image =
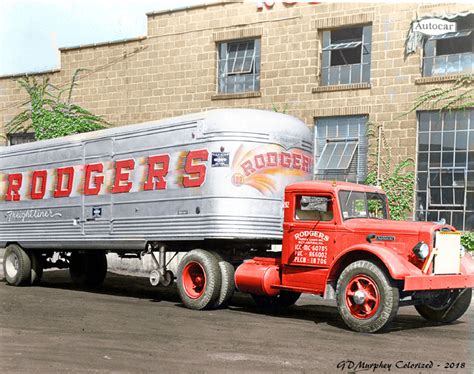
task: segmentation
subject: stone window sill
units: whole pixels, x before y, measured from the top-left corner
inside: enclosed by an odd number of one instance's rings
[[[473,77],[474,75],[470,74],[453,74],[449,75],[435,76],[423,77],[415,79],[415,84],[418,85],[437,83],[452,82],[457,80],[463,77]]]
[[[211,96],[211,100],[224,100],[237,99],[252,98],[261,97],[261,92],[259,91],[251,91],[253,92],[232,93],[228,93],[216,94]]]
[[[319,86],[315,87],[312,88],[312,93],[326,92],[339,91],[351,90],[366,89],[370,89],[372,84],[368,83],[364,82],[364,83],[349,84],[337,85]]]

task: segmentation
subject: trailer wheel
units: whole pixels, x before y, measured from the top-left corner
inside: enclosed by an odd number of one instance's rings
[[[235,270],[232,264],[224,260],[221,255],[215,252],[211,252],[216,258],[218,262],[220,270],[221,276],[221,282],[220,293],[218,298],[214,304],[212,308],[217,308],[226,307],[233,295],[235,290],[235,282],[234,280]]]
[[[398,311],[399,299],[399,290],[393,283],[390,277],[378,266],[370,261],[361,260],[352,263],[343,270],[337,282],[336,297],[339,312],[345,324],[353,330],[359,332],[372,333],[380,330],[387,326],[393,319]]]
[[[19,246],[14,244],[11,244],[6,248],[4,256],[3,267],[5,277],[8,284],[16,286],[25,286],[31,284],[31,260],[26,251]]]
[[[220,295],[221,277],[221,272],[217,258],[209,252],[200,249],[196,249],[185,255],[180,262],[178,268],[178,273],[177,286],[179,295],[184,305],[190,309],[199,310],[211,308],[214,306]]]
[[[43,266],[41,256],[41,254],[31,251],[30,250],[29,255],[31,262],[31,285],[36,285],[40,283],[43,273]]]
[[[258,295],[252,294],[252,298],[253,298],[258,308],[272,311],[278,309],[283,308],[287,308],[295,304],[300,297],[301,293],[282,290],[278,295],[274,296],[270,296]]]
[[[90,251],[84,253],[74,252],[71,254],[70,261],[70,267],[69,269],[71,278],[74,283],[80,286],[91,287],[97,287],[101,285],[106,277],[107,269],[107,261],[105,252],[101,251]]]
[[[471,303],[472,295],[472,291],[471,287],[466,289],[458,290],[446,290],[428,304],[419,305],[415,305],[416,309],[421,316],[427,320],[440,323],[450,323],[460,318],[468,309]]]

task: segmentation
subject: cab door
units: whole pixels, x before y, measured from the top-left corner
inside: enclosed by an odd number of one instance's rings
[[[282,264],[300,267],[324,268],[328,268],[335,256],[337,229],[337,215],[335,209],[334,196],[327,193],[296,193],[290,195],[289,208],[285,215],[283,246],[282,251]]]

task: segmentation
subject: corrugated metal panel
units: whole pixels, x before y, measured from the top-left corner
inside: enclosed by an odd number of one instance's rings
[[[282,206],[283,188],[290,183],[311,179],[312,167],[310,162],[306,172],[301,166],[302,156],[311,161],[311,133],[306,125],[293,117],[268,111],[231,109],[213,111],[161,121],[129,126],[0,149],[0,191],[6,190],[7,174],[18,172],[24,173],[24,182],[21,189],[22,201],[14,202],[0,201],[0,246],[10,241],[22,243],[25,247],[72,248],[142,249],[146,240],[197,240],[229,238],[281,239]],[[185,160],[189,151],[203,149],[208,152],[208,160],[200,163],[205,166],[206,176],[201,187],[184,188],[182,180],[185,173]],[[170,160],[165,189],[144,190],[148,172],[147,158],[156,155],[168,155]],[[134,167],[126,178],[134,186],[128,193],[111,193],[116,173],[115,167],[118,160],[133,159]],[[74,180],[70,197],[53,198],[57,176],[56,167],[74,166]],[[84,195],[85,164],[101,163],[104,169],[96,175],[105,178],[98,195]],[[40,169],[47,171],[46,193],[43,199],[30,200],[31,172]],[[228,154],[228,165],[215,165],[212,160],[213,156],[221,153]],[[298,160],[295,155],[300,157],[300,167],[295,166]],[[283,165],[285,160],[292,165]]]

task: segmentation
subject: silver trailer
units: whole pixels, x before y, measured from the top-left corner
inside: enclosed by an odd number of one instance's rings
[[[199,309],[216,305],[217,291],[197,292],[186,288],[200,289],[193,274],[199,273],[209,281],[214,277],[220,290],[223,276],[206,267],[217,263],[221,273],[230,272],[229,261],[241,261],[247,251],[263,250],[282,239],[283,190],[287,184],[310,179],[312,174],[312,144],[311,133],[305,124],[295,118],[274,112],[245,109],[221,109],[169,119],[116,128],[0,149],[0,247],[7,246],[4,265],[8,283],[29,284],[38,282],[44,267],[69,267],[73,280],[88,285],[98,285],[104,280],[106,269],[105,251],[116,252],[123,256],[137,256],[158,251],[157,270],[150,276],[153,283],[171,284],[173,276],[166,268],[166,252],[191,251],[181,262],[178,271],[178,286],[191,300],[203,302],[187,306]],[[22,262],[30,262],[31,272],[22,270]],[[201,301],[203,294],[210,295],[208,300]]]

